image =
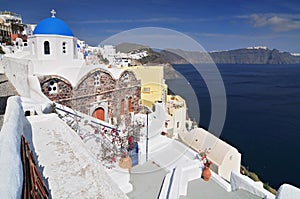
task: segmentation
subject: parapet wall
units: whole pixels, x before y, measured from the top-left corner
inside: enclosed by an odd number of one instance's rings
[[[241,154],[237,150],[237,149],[226,143],[207,131],[201,128],[197,128],[189,132],[179,134],[182,141],[187,145],[198,152],[202,152],[206,150],[208,151],[207,157],[213,164],[211,168],[215,172],[226,180],[230,181],[231,172],[233,171],[240,172],[241,158]]]
[[[0,188],[0,198],[21,198],[23,181],[23,172],[22,163],[20,157],[20,153],[21,137],[23,129],[23,121],[25,116],[21,105],[21,101],[20,97],[10,97],[7,103],[6,114],[5,114],[3,126],[0,133]]]
[[[31,61],[24,59],[15,59],[7,56],[6,58],[6,55],[2,61],[1,61],[0,65],[2,64],[0,71],[1,74],[1,69],[5,74],[6,76],[15,88],[19,94],[20,96],[25,97],[32,98],[38,101],[44,102],[46,101],[50,101],[41,91],[40,85],[38,80],[36,76],[33,75],[33,64]]]
[[[18,60],[7,57],[5,57],[3,61],[4,71],[7,77],[16,89],[19,94],[24,97],[30,97],[28,78],[28,72],[29,70],[28,61],[24,60]]]

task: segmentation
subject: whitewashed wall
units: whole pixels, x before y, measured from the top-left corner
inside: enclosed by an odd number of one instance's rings
[[[237,150],[237,149],[226,143],[207,131],[201,128],[197,128],[189,132],[179,134],[182,141],[195,150],[199,152],[203,151],[208,150],[207,158],[213,162],[212,169],[214,171],[222,177],[228,181],[230,181],[231,172],[234,171],[239,172],[241,163],[241,154]]]
[[[23,173],[22,164],[20,156],[21,134],[22,136],[24,114],[23,110],[21,106],[21,102],[20,97],[10,97],[8,100],[6,110],[3,126],[0,133],[0,194],[0,198],[21,198],[23,181]]]

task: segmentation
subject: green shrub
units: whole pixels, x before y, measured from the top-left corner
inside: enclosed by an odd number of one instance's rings
[[[244,174],[244,175],[249,177],[250,178],[254,181],[256,182],[261,181],[258,176],[258,175],[253,172],[250,171],[245,167],[241,165],[241,168],[240,169],[242,174]],[[264,189],[265,189],[275,195],[277,194],[277,191],[273,188],[271,186],[270,187],[268,183],[263,183],[263,185]]]
[[[275,195],[277,194],[277,191],[273,188],[271,186],[270,187],[268,183],[264,183],[263,186],[264,188],[270,192]]]

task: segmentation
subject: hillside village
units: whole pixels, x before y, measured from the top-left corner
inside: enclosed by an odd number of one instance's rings
[[[56,17],[56,12],[52,9],[51,16],[41,21],[36,25],[23,25],[20,15],[10,12],[1,12],[1,48],[6,53],[1,56],[0,73],[3,80],[0,84],[1,89],[13,89],[13,93],[4,93],[5,103],[5,113],[0,136],[0,198],[131,198],[195,198],[203,193],[208,198],[292,198],[299,195],[299,189],[287,184],[282,185],[276,196],[264,189],[261,183],[253,181],[241,173],[241,154],[237,149],[196,125],[187,115],[187,106],[184,97],[168,93],[168,86],[165,82],[164,65],[142,65],[142,59],[148,56],[148,50],[136,50],[125,53],[117,51],[115,47],[110,45],[95,47],[88,46],[84,41],[79,40],[65,22]],[[192,182],[202,189],[190,190]],[[204,170],[209,170],[210,174],[208,178],[204,177]],[[28,182],[33,178],[34,184]]]

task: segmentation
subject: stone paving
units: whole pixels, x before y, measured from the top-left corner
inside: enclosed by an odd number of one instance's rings
[[[59,118],[54,114],[46,114],[42,115],[30,116],[26,118],[30,124],[24,128],[25,135],[32,135],[32,142],[34,150],[37,156],[37,161],[42,169],[43,175],[47,181],[52,198],[91,198],[120,199],[127,198],[127,197],[112,180],[105,170],[101,163],[97,161],[93,155],[85,146],[80,137]]]
[[[12,85],[4,74],[0,74],[0,130],[2,127],[4,116],[6,105],[7,98],[10,96],[18,95],[18,94],[16,90],[13,85]]]

